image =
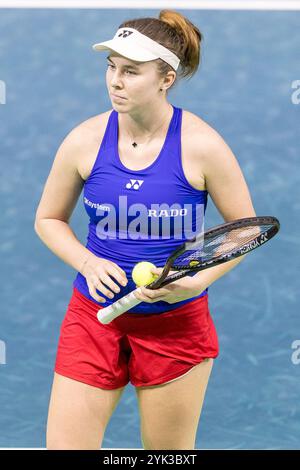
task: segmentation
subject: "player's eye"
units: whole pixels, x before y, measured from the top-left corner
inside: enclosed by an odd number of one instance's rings
[[[136,75],[136,73],[132,71],[128,70],[125,70],[125,73],[131,75]],[[112,64],[108,63],[107,63],[107,67],[113,69],[116,67]]]

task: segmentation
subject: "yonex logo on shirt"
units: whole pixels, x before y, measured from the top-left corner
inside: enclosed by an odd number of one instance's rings
[[[129,189],[139,190],[139,188],[140,188],[144,181],[142,180],[138,180],[130,179],[130,183],[128,183],[126,184],[126,188]]]
[[[132,34],[134,32],[132,31],[124,30],[117,36],[120,37],[125,38]]]

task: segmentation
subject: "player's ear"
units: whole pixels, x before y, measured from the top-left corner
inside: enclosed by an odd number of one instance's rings
[[[176,79],[176,72],[174,71],[168,71],[168,72],[164,78],[163,88],[166,90],[170,88],[172,86]]]
[[[164,76],[160,82],[160,84],[159,89],[162,91],[166,91],[172,86],[176,79],[176,72],[174,71],[168,71],[166,75]]]

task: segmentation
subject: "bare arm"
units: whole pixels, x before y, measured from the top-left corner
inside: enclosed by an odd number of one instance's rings
[[[117,264],[96,256],[87,249],[77,238],[69,225],[69,221],[83,187],[84,183],[78,171],[78,160],[84,153],[84,148],[90,136],[84,129],[76,128],[65,138],[58,150],[44,189],[36,214],[35,225],[35,231],[49,249],[65,262],[86,277],[90,294],[98,303],[106,300],[97,294],[96,288],[108,297],[114,296],[112,291],[119,292],[119,287],[109,276],[113,276],[120,284],[125,285],[127,281],[126,274]]]
[[[55,157],[53,164],[44,188],[43,193],[36,212],[35,225],[34,227],[36,232],[41,239],[48,247],[52,251],[60,258],[76,270],[80,271],[85,261],[90,253],[80,242],[76,237],[69,224],[69,220],[75,207],[84,183],[79,174],[77,168],[77,160],[80,149],[79,138],[73,130],[64,140],[60,146]]]
[[[206,152],[203,161],[203,169],[205,177],[207,189],[215,205],[225,222],[232,221],[240,218],[256,216],[247,184],[240,167],[233,153],[219,134],[215,133],[207,138]],[[232,269],[242,261],[246,255],[240,257],[217,266],[208,269],[195,275],[194,278],[199,280],[202,287],[206,288]]]

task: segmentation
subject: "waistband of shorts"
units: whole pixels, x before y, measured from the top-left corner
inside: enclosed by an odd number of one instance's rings
[[[208,294],[206,294],[182,305],[173,309],[165,311],[166,312],[156,313],[123,313],[122,316],[124,318],[129,318],[131,319],[153,317],[158,317],[162,316],[165,317],[169,315],[179,314],[186,310],[187,306],[188,307],[200,306],[202,304],[206,304],[208,300]],[[103,307],[99,306],[99,304],[92,300],[88,298],[83,294],[75,287],[73,287],[73,295],[78,298],[85,303],[96,312]]]

